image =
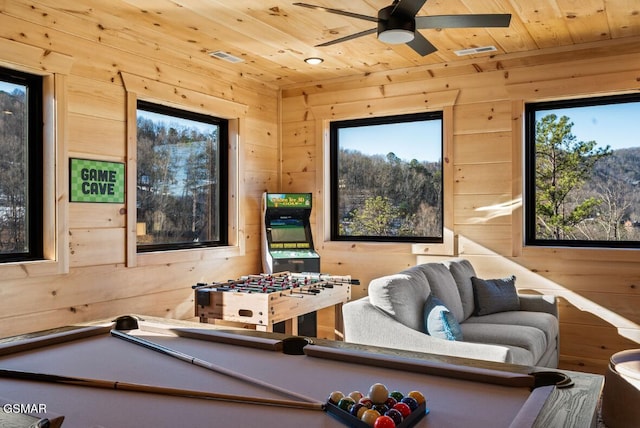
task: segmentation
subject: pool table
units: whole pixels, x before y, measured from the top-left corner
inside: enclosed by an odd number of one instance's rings
[[[338,427],[347,425],[327,410],[326,400],[333,391],[366,391],[375,383],[382,383],[390,389],[405,392],[418,389],[426,396],[429,412],[416,423],[415,427],[519,427],[590,427],[595,423],[596,408],[603,381],[603,376],[564,371],[559,385],[530,374],[542,369],[361,346],[334,341],[171,320],[135,315],[122,318],[123,323],[107,321],[0,340],[0,403],[0,417],[19,417],[15,412],[28,409],[35,421],[64,427],[137,427]]]

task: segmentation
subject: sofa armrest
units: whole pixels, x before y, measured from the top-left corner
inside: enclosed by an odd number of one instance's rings
[[[371,304],[367,296],[357,300],[349,302],[343,305],[344,337],[346,342],[397,349],[476,359],[511,363],[513,359],[511,350],[505,346],[446,340],[432,337],[422,332],[410,328],[399,322],[378,308]]]
[[[541,295],[523,294],[519,294],[520,306],[520,310],[535,312],[543,312],[551,314],[558,318],[558,307],[557,298],[552,295]]]

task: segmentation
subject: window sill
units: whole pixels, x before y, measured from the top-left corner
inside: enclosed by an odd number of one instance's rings
[[[191,262],[226,259],[244,255],[244,249],[239,246],[225,246],[223,247],[217,247],[163,251],[143,253],[137,253],[137,266],[147,266],[171,264],[185,262]]]

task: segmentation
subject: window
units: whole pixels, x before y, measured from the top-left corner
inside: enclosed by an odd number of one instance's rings
[[[227,158],[228,124],[226,120],[140,101],[138,101],[137,122],[137,252],[218,246],[227,245]]]
[[[443,172],[442,168],[443,128],[442,112],[433,112],[380,118],[339,121],[330,124],[331,190],[331,240],[443,243]]]
[[[0,262],[11,262],[43,259],[43,128],[42,99],[43,84],[42,77],[0,68]]]
[[[640,143],[637,138],[636,123],[640,109],[640,95],[630,95],[528,104],[525,108],[526,144],[525,175],[525,244],[538,245],[586,247],[638,247],[640,242]]]

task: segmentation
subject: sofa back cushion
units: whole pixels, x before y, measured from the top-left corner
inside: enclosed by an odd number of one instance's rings
[[[468,319],[473,314],[475,309],[474,298],[474,293],[471,278],[477,276],[472,265],[468,260],[459,258],[452,260],[446,262],[455,281],[459,292],[463,310],[463,320]]]
[[[422,271],[426,277],[432,293],[443,302],[446,307],[455,317],[458,322],[464,321],[464,314],[460,296],[456,283],[449,269],[443,263],[427,263],[416,266]]]
[[[419,331],[423,331],[423,308],[426,300],[430,293],[430,288],[426,278],[424,272],[416,267],[412,267],[402,272],[374,279],[370,282],[368,290],[368,295],[372,304],[385,312],[401,323],[409,327]],[[371,328],[378,328],[374,326]]]

